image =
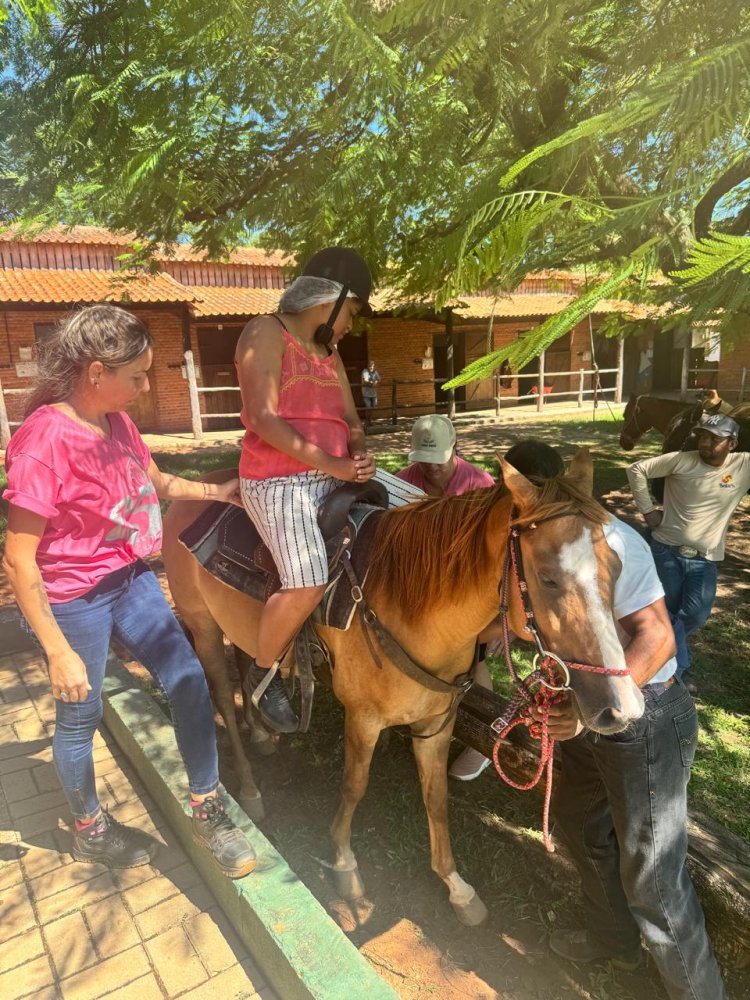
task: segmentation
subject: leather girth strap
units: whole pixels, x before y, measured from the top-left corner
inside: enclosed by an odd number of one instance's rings
[[[445,681],[432,674],[412,659],[389,631],[382,625],[373,609],[368,605],[352,567],[348,551],[341,556],[341,563],[350,583],[363,633],[373,660],[378,669],[382,669],[382,661],[372,640],[371,633],[386,656],[402,673],[423,687],[436,692],[451,695],[451,703],[439,728],[432,733],[423,735],[411,733],[413,738],[428,739],[442,732],[455,715],[461,700],[472,685],[478,657],[478,642],[475,648],[474,660],[470,671],[460,675],[450,682]]]

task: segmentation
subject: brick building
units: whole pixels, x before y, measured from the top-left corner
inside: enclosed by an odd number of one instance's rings
[[[232,359],[237,337],[249,318],[275,309],[288,279],[283,254],[241,247],[222,262],[211,262],[182,244],[159,256],[159,272],[121,270],[118,258],[132,248],[132,234],[116,234],[98,227],[56,227],[31,237],[15,238],[12,232],[0,233],[0,377],[11,427],[19,422],[35,365],[35,346],[57,322],[81,304],[114,301],[140,316],[156,338],[150,392],[139,399],[132,416],[143,431],[183,431],[191,429],[190,399],[185,367],[185,351],[192,350],[200,389],[237,386]],[[491,350],[511,343],[574,300],[584,279],[579,275],[562,271],[532,275],[511,295],[496,299],[488,295],[469,297],[454,304],[450,330],[445,319],[427,311],[406,317],[394,312],[384,294],[374,296],[375,315],[361,335],[347,337],[339,347],[359,403],[359,374],[372,357],[382,377],[379,416],[389,413],[394,399],[399,414],[427,412],[446,407],[446,396],[434,382],[450,374],[455,371]],[[572,372],[591,367],[591,335],[606,312],[634,310],[623,301],[602,301],[590,327],[586,319],[545,353],[546,372]],[[498,383],[490,378],[455,392],[457,410],[493,407],[495,390],[508,399],[529,393],[535,380],[507,374]],[[205,429],[239,425],[236,418],[215,415],[236,413],[240,406],[237,392],[200,392],[200,404]],[[602,369],[617,365],[617,343],[594,334],[596,360]],[[579,374],[546,377],[546,392],[578,391]],[[540,364],[537,358],[520,374],[532,376]],[[489,315],[494,315],[490,345],[487,332]],[[614,375],[603,376],[603,384],[613,385]]]

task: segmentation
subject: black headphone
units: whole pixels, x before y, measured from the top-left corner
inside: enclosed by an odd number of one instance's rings
[[[344,285],[334,305],[326,323],[319,325],[314,334],[314,340],[323,345],[331,352],[330,343],[334,333],[333,326],[343,305],[349,293],[349,289]]]

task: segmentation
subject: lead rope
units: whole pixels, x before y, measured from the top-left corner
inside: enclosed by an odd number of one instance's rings
[[[555,849],[549,831],[549,817],[553,779],[554,747],[555,741],[548,736],[549,707],[562,699],[562,692],[554,692],[544,684],[536,693],[531,693],[531,686],[541,683],[543,678],[553,686],[555,679],[555,661],[544,657],[539,668],[523,679],[519,677],[512,659],[510,647],[511,640],[507,614],[508,610],[508,593],[511,565],[523,591],[526,582],[519,579],[516,561],[516,545],[519,532],[514,528],[510,532],[509,547],[509,556],[506,560],[501,581],[500,608],[503,632],[503,648],[507,669],[516,689],[505,714],[493,723],[492,728],[499,733],[492,750],[492,759],[496,772],[505,783],[518,790],[525,791],[534,788],[540,781],[542,775],[546,770],[546,781],[543,814],[543,834],[544,846],[548,853],[554,853]],[[500,749],[510,732],[519,725],[528,726],[530,737],[541,740],[539,767],[530,781],[524,784],[515,781],[506,774],[500,761]],[[542,648],[532,619],[527,609],[527,629],[532,632],[541,652]],[[532,704],[542,710],[542,724],[534,722],[531,716]]]

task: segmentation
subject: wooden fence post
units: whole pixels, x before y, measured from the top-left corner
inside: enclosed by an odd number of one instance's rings
[[[618,339],[617,366],[614,399],[614,403],[621,403],[622,399],[623,380],[624,372],[624,339],[621,335]]]
[[[184,354],[186,373],[188,383],[191,415],[192,430],[194,438],[198,440],[202,439],[202,424],[199,399],[197,388],[196,374],[192,350],[186,350]]]
[[[583,404],[584,381],[585,375],[585,369],[580,367],[579,372],[578,402],[578,408],[582,408]]]
[[[397,382],[394,378],[392,382],[391,399],[391,421],[394,426],[397,422],[398,417],[397,410]]]
[[[740,403],[744,402],[745,390],[746,384],[747,368],[743,366],[742,370],[738,398],[738,402]]]
[[[453,320],[453,315],[452,310],[449,306],[445,311],[446,362],[446,374],[448,382],[453,378],[455,373],[454,368]],[[455,390],[451,388],[448,392],[448,415],[450,419],[454,418],[456,413],[455,394]]]
[[[686,401],[687,397],[690,357],[690,333],[688,330],[685,335],[687,339],[686,343],[683,349],[681,373],[681,381],[680,396],[681,400]]]
[[[545,367],[545,352],[543,351],[539,356],[538,389],[538,396],[536,405],[537,411],[541,411],[544,403],[544,389]]]
[[[5,449],[10,439],[10,429],[5,402],[4,393],[0,380],[0,448]]]
[[[495,402],[495,410],[496,416],[499,416],[501,411],[500,380],[499,375],[495,374],[493,376],[493,383]]]

